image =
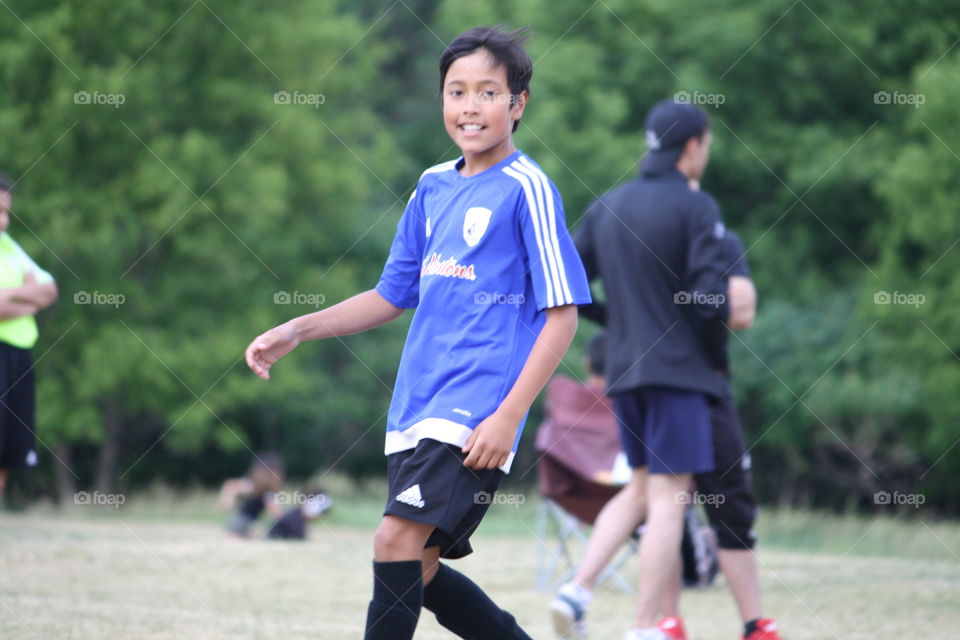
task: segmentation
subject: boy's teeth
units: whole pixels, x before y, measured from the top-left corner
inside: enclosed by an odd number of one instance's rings
[[[462,128],[466,131],[478,131],[482,129],[482,125],[475,125],[472,124],[468,125],[463,125]]]

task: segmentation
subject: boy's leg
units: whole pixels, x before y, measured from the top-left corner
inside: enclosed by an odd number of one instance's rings
[[[423,591],[423,606],[434,613],[439,624],[459,637],[474,640],[533,640],[519,626],[512,615],[495,604],[484,591],[467,577],[439,561],[439,547],[427,548],[424,560],[424,577],[426,585]],[[427,573],[433,573],[428,580]]]
[[[682,535],[685,501],[678,500],[678,496],[684,494],[689,488],[691,474],[670,475],[664,474],[651,474],[648,480],[649,507],[646,527],[640,543],[639,563],[641,574],[638,592],[637,629],[655,628],[661,597],[676,574],[676,566],[680,564],[679,552]]]
[[[717,536],[720,548],[718,555],[719,563],[744,624],[762,618],[761,601],[756,557],[753,551],[755,540],[753,529],[757,511],[749,460],[735,403],[728,392],[711,410],[712,433],[714,443],[716,467],[714,471],[695,475],[698,491],[712,500],[706,500],[705,512]]]
[[[634,470],[628,483],[602,509],[595,523],[583,559],[571,583],[587,590],[592,590],[598,577],[630,535],[635,532],[644,518],[646,510],[646,467]]]
[[[373,597],[369,605],[366,625],[365,640],[409,640],[413,638],[423,601],[423,581],[422,576],[424,552],[424,546],[435,526],[416,522],[392,515],[385,515],[374,537],[374,580]]]
[[[747,550],[721,549],[718,554],[719,564],[739,611],[741,618],[744,623],[762,618],[762,614],[758,574],[756,558],[753,550]]]
[[[660,613],[665,618],[680,618],[679,605],[682,587],[682,562],[678,562],[673,573],[673,577],[667,585],[660,603]]]
[[[680,554],[688,492],[693,474],[706,472],[715,468],[708,398],[701,393],[653,387],[642,389],[646,418],[644,440],[649,452],[648,501],[646,528],[641,540],[639,556],[640,576],[637,604],[636,631],[641,635],[664,638],[663,632],[657,628],[657,619],[664,595],[674,585]]]

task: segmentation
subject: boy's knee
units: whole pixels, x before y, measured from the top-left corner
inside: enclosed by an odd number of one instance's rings
[[[424,545],[427,540],[432,529],[430,526],[396,517],[388,516],[383,519],[374,536],[374,558],[378,561],[391,561],[418,560],[422,558],[424,551]]]

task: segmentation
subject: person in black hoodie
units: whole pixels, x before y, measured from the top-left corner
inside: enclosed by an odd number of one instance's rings
[[[647,152],[638,177],[611,190],[592,204],[573,237],[590,280],[601,280],[606,297],[607,351],[607,393],[612,397],[620,425],[621,441],[633,474],[623,492],[602,511],[596,524],[609,544],[591,544],[587,554],[606,554],[606,546],[618,545],[646,513],[646,531],[640,546],[640,578],[636,624],[626,638],[658,640],[666,637],[656,624],[661,599],[671,584],[678,559],[683,517],[692,475],[715,469],[709,407],[722,397],[727,386],[718,355],[723,353],[724,322],[729,315],[726,274],[728,266],[722,242],[725,230],[717,203],[708,193],[690,188],[688,181],[700,179],[707,164],[712,136],[707,115],[699,107],[667,100],[656,104],[646,118]],[[581,637],[589,589],[573,580],[562,588],[551,606],[556,629],[564,637]]]

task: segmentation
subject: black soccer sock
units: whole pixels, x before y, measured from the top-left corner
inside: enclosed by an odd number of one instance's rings
[[[441,563],[438,572],[430,583],[423,590],[424,595],[423,606],[435,614],[438,623],[461,638],[469,640],[532,640],[519,626],[512,615],[501,609],[474,583],[468,577]]]
[[[422,569],[420,560],[373,563],[374,581],[373,597],[369,605],[364,640],[411,640],[414,635],[423,601]]]
[[[749,621],[745,623],[744,628],[744,636],[747,637],[756,630],[761,619],[757,618]]]

